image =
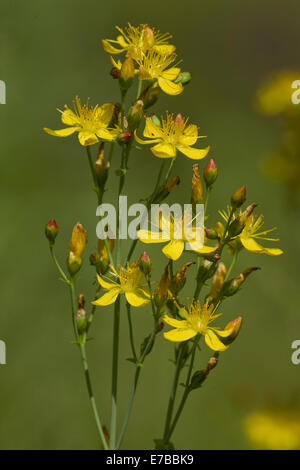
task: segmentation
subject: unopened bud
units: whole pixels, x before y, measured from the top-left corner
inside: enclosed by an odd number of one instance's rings
[[[154,86],[153,86],[146,92],[144,97],[143,98],[144,104],[144,108],[145,110],[152,106],[157,100],[160,93],[160,88],[156,85]]]
[[[245,202],[246,198],[246,188],[245,186],[241,186],[232,194],[231,199],[231,206],[235,209],[239,208]]]
[[[204,171],[204,179],[207,186],[207,187],[212,185],[216,180],[217,179],[218,171],[217,166],[214,160],[214,159],[211,158],[207,164]]]
[[[196,204],[204,203],[203,202],[203,186],[201,180],[201,178],[199,172],[199,164],[194,164],[193,166],[192,187],[192,202]]]
[[[189,267],[193,264],[195,264],[192,262],[187,262],[178,270],[173,278],[172,277],[171,284],[171,289],[172,293],[176,296],[183,288],[186,282],[186,279],[185,274],[188,268]]]
[[[155,38],[154,37],[154,33],[152,29],[148,26],[146,26],[143,31],[143,39],[148,50],[149,49],[153,47]]]
[[[93,260],[97,269],[97,272],[103,274],[106,272],[110,262],[110,259],[107,250],[105,242],[103,239],[99,239],[98,244],[98,252],[96,257],[93,255],[91,255],[90,260],[91,264],[93,264],[91,259],[92,257],[93,256]],[[115,239],[110,237],[108,232],[108,234],[107,241],[110,252],[112,253],[115,245]]]
[[[122,64],[119,76],[119,83],[122,90],[124,91],[128,90],[131,86],[132,85],[135,74],[135,69],[133,60],[131,57],[127,57]]]
[[[218,237],[217,231],[215,229],[211,228],[205,228],[205,234],[208,239],[213,240],[217,239]]]
[[[156,306],[160,309],[164,306],[168,299],[169,293],[168,294],[170,283],[170,281],[168,271],[168,264],[165,268],[164,272],[160,281],[154,293],[154,298]]]
[[[174,176],[169,182],[166,186],[166,189],[169,194],[171,191],[175,186],[180,184],[180,177],[178,176]]]
[[[239,316],[238,317],[231,321],[225,326],[225,330],[229,330],[233,328],[231,335],[225,338],[222,338],[222,342],[226,345],[228,345],[232,343],[235,340],[239,333],[241,329],[242,323],[242,318],[243,317]]]
[[[149,118],[156,126],[161,127],[161,121],[157,115],[153,113],[149,116],[151,117]]]
[[[227,271],[225,266],[224,263],[220,262],[214,275],[212,280],[211,289],[209,295],[212,299],[216,299],[221,290],[224,283]]]
[[[228,231],[228,238],[232,238],[240,234],[243,230],[247,221],[247,220],[251,215],[254,209],[257,205],[256,203],[253,203],[244,211],[234,219],[234,220],[230,225]]]
[[[79,310],[80,308],[84,308],[85,304],[85,299],[83,294],[81,294],[83,293],[79,294],[77,300]]]
[[[102,142],[99,147],[97,159],[95,163],[95,171],[98,183],[100,187],[104,187],[105,184],[108,176],[108,169],[105,162],[104,157],[104,142]]]
[[[117,140],[120,144],[126,144],[130,141],[132,134],[129,132],[121,132],[118,137]]]
[[[119,70],[115,67],[113,67],[110,72],[110,75],[113,77],[111,78],[118,79],[119,77]]]
[[[134,103],[129,112],[128,119],[128,127],[131,132],[138,128],[140,122],[143,116],[143,111],[144,105],[143,100],[139,99],[134,102]]]
[[[76,274],[79,270],[82,264],[82,255],[87,243],[87,235],[85,230],[82,225],[78,222],[75,226],[72,232],[71,241],[70,239],[68,258],[67,262],[69,271],[71,275]]]
[[[76,321],[78,333],[81,335],[82,334],[86,331],[87,325],[87,320],[86,311],[83,309],[85,308],[80,308],[77,310],[76,317]]]
[[[186,85],[191,82],[192,77],[191,73],[186,71],[187,72],[181,72],[178,76],[174,81],[175,84],[181,83],[182,85]]]
[[[145,250],[141,255],[139,261],[139,265],[140,269],[146,277],[149,276],[150,273],[151,275],[152,265],[149,255]]]
[[[99,266],[100,260],[100,255],[97,253],[92,253],[89,258],[90,262],[91,265],[97,267]]]
[[[223,291],[224,296],[230,296],[234,295],[238,291],[240,287],[245,281],[248,276],[253,272],[260,269],[259,267],[251,267],[246,269],[236,277],[226,282],[224,286]]]
[[[51,246],[54,245],[56,237],[58,233],[58,227],[56,221],[53,219],[52,219],[46,224],[45,229],[45,234]]]

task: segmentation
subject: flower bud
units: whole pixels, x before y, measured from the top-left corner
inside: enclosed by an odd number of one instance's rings
[[[211,228],[205,228],[205,234],[208,239],[213,240],[217,239],[218,237],[217,231],[215,229]]]
[[[101,239],[99,239],[98,244],[98,252],[96,257],[92,255],[91,254],[90,261],[92,265],[91,257],[93,256],[93,261],[95,264],[98,273],[104,274],[107,270],[108,267],[110,263],[110,259],[106,248],[105,241]],[[108,232],[107,242],[111,253],[112,253],[115,245],[115,239],[110,237]]]
[[[139,265],[140,269],[147,278],[151,273],[152,269],[152,264],[149,256],[147,252],[145,250],[141,255],[139,261]]]
[[[175,81],[173,82],[177,84],[180,83],[183,85],[187,85],[191,81],[192,77],[191,73],[186,71],[187,72],[181,72],[178,76]]]
[[[110,72],[110,75],[113,77],[111,78],[118,79],[119,77],[119,70],[115,67],[113,67]]]
[[[162,308],[168,300],[169,292],[170,281],[168,271],[168,264],[165,268],[164,272],[160,281],[154,293],[154,300],[156,305],[158,309]]]
[[[169,194],[174,187],[180,183],[180,179],[179,176],[174,176],[166,185],[161,187],[157,194],[152,202],[155,203],[159,203],[165,199]]]
[[[198,282],[199,281],[204,278],[210,278],[214,273],[217,268],[213,260],[207,259],[202,259],[201,263],[198,269],[197,278]]]
[[[171,191],[175,186],[180,184],[180,177],[178,176],[174,176],[167,184],[165,187],[166,190],[169,194]]]
[[[178,270],[173,278],[172,277],[171,284],[171,289],[172,293],[176,296],[183,288],[186,282],[186,279],[185,274],[187,269],[193,264],[195,263],[191,262],[187,262]]]
[[[140,122],[143,116],[143,111],[144,105],[143,100],[139,99],[135,101],[133,105],[130,109],[128,117],[128,127],[131,132],[138,128]]]
[[[181,113],[178,113],[175,117],[174,122],[175,126],[180,128],[181,127],[184,125],[184,119]]]
[[[214,275],[212,281],[211,289],[209,295],[210,299],[216,299],[218,296],[221,290],[225,280],[227,271],[225,266],[223,262],[220,262]]]
[[[82,225],[78,222],[75,226],[73,230],[69,246],[68,260],[67,261],[69,271],[71,275],[75,275],[79,270],[82,264],[82,255],[87,243],[87,235],[85,230]]]
[[[225,330],[230,330],[228,329],[234,328],[234,329],[230,336],[226,337],[227,338],[222,338],[222,342],[226,345],[228,345],[232,343],[235,340],[239,333],[241,329],[242,323],[242,318],[243,317],[239,316],[238,317],[231,321],[225,326]]]
[[[148,49],[152,48],[154,44],[154,39],[155,41],[153,29],[148,26],[146,26],[143,31],[143,39],[145,44],[147,48]]]
[[[144,104],[144,108],[145,110],[152,106],[157,100],[160,93],[160,88],[156,85],[154,86],[153,86],[146,92],[144,97],[143,98]]]
[[[83,309],[85,308],[80,308],[77,310],[76,317],[77,330],[80,335],[84,333],[86,331],[87,325],[87,320],[86,311]]]
[[[45,229],[45,234],[51,246],[53,246],[55,242],[56,237],[58,233],[58,227],[56,221],[53,219],[52,219],[46,224]]]
[[[207,164],[204,171],[204,179],[207,187],[211,186],[216,180],[217,179],[218,171],[217,166],[214,160],[214,159],[211,158]]]
[[[100,187],[104,187],[105,184],[108,176],[108,169],[105,162],[104,157],[104,142],[102,142],[99,147],[97,159],[95,163],[95,171],[98,183]]]
[[[200,176],[199,171],[199,164],[194,164],[193,166],[192,187],[192,202],[196,204],[204,203],[203,202],[203,187]]]
[[[118,137],[117,140],[120,144],[126,144],[130,141],[132,134],[129,132],[121,132]]]
[[[150,116],[151,121],[156,125],[156,126],[161,127],[161,121],[157,115],[153,113]]]
[[[260,269],[259,267],[251,267],[246,269],[238,276],[226,282],[223,289],[223,295],[228,297],[234,295],[238,291],[240,287],[245,281],[248,276],[253,272]]]
[[[254,209],[257,205],[256,203],[252,203],[251,205],[246,208],[246,210],[236,217],[230,225],[228,231],[228,238],[232,238],[238,235],[242,232],[244,228],[248,218],[252,213]]]
[[[97,253],[92,253],[89,258],[90,262],[91,265],[97,267],[99,266],[100,262],[100,255]]]
[[[231,199],[231,206],[235,209],[239,208],[245,202],[246,198],[246,188],[245,186],[241,186],[232,194]]]
[[[122,90],[124,91],[128,90],[131,86],[132,85],[135,74],[135,69],[133,60],[131,57],[127,57],[122,64],[119,76],[119,83]]]

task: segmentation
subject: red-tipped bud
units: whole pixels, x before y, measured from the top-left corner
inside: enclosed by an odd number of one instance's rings
[[[110,76],[111,74],[112,78],[117,79],[119,78],[119,72],[117,68],[115,67],[113,67],[110,72]]]
[[[147,252],[145,250],[141,255],[139,261],[139,265],[140,269],[144,274],[145,276],[149,276],[151,273],[152,268],[152,264],[149,256]]]
[[[124,143],[126,144],[130,141],[132,134],[129,132],[122,132],[118,137],[118,139],[117,139],[119,143],[124,144]]]
[[[218,235],[215,229],[211,228],[205,228],[205,234],[208,239],[214,240],[218,238]]]
[[[50,244],[53,245],[55,242],[56,237],[58,233],[58,227],[56,221],[53,219],[52,219],[46,224],[45,229],[45,234]]]
[[[97,267],[99,265],[100,261],[100,255],[97,253],[92,253],[89,258],[90,262],[90,263],[92,266],[96,266]]]
[[[239,208],[245,202],[246,198],[246,188],[245,186],[241,186],[232,194],[231,199],[231,206],[235,209]]]
[[[214,160],[214,159],[211,158],[207,164],[204,171],[204,177],[207,187],[212,185],[216,180],[218,173],[217,165],[216,164]]]

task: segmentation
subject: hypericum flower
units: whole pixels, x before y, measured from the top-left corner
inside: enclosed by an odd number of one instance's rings
[[[139,66],[138,78],[141,80],[157,80],[158,85],[166,94],[173,95],[179,95],[184,89],[182,83],[174,83],[181,71],[180,67],[174,66],[170,67],[175,61],[177,56],[174,53],[169,55],[162,54],[154,50],[150,50],[140,59],[135,59]],[[178,63],[174,65],[178,65]]]
[[[135,307],[140,307],[146,305],[150,300],[150,295],[147,289],[143,286],[142,279],[143,274],[142,273],[137,262],[134,262],[130,264],[128,262],[125,268],[121,266],[119,268],[119,272],[112,268],[112,274],[118,279],[118,283],[105,276],[97,275],[98,282],[107,292],[98,299],[92,302],[91,304],[103,306],[109,305],[115,302],[119,294],[124,294],[129,304]]]
[[[189,219],[182,217],[174,217],[171,212],[169,217],[167,217],[162,214],[159,225],[159,231],[143,230],[137,230],[137,236],[141,242],[150,244],[153,243],[167,243],[162,249],[162,251],[169,259],[176,260],[180,257],[184,250],[186,241],[189,245],[189,249],[202,254],[209,254],[215,251],[216,247],[203,246],[203,245],[199,239],[199,233],[197,233],[197,228],[192,225]]]
[[[245,425],[245,433],[255,446],[261,449],[272,450],[295,450],[300,449],[300,412],[296,409],[278,409],[268,409],[252,413],[246,418]]]
[[[256,253],[262,253],[275,256],[280,255],[284,252],[278,248],[266,248],[259,244],[255,239],[267,240],[268,241],[279,241],[279,238],[271,238],[265,236],[276,229],[276,227],[263,231],[259,232],[260,228],[264,225],[263,215],[256,217],[253,213],[247,218],[245,226],[243,230],[237,237],[240,241],[245,249],[251,252]],[[227,223],[228,220],[230,209],[229,207],[226,211],[219,211],[220,214]],[[221,230],[222,230],[222,224],[218,223]]]
[[[193,301],[186,310],[186,307],[180,308],[180,313],[186,320],[178,320],[166,315],[162,316],[163,321],[167,324],[174,327],[174,329],[164,333],[164,337],[168,340],[174,342],[180,342],[188,340],[199,334],[204,336],[207,346],[215,351],[223,351],[227,349],[228,345],[224,345],[221,338],[227,338],[231,336],[235,330],[235,326],[222,330],[209,326],[212,322],[222,314],[214,314],[214,306],[211,304],[209,308],[206,304],[202,307],[201,306],[200,301]]]
[[[166,119],[161,118],[161,127],[153,122],[150,118],[146,118],[146,124],[142,135],[150,140],[143,140],[138,137],[135,131],[135,137],[138,143],[143,144],[149,144],[154,146],[149,150],[156,156],[160,158],[172,158],[176,156],[178,150],[189,158],[197,160],[204,158],[207,154],[210,148],[209,146],[204,149],[191,148],[199,138],[204,136],[198,136],[198,128],[196,125],[192,124],[187,125],[188,119],[184,119],[180,113],[175,116],[166,112]]]
[[[61,121],[69,127],[63,129],[55,130],[44,128],[45,132],[51,135],[61,137],[66,137],[78,131],[78,138],[81,145],[85,146],[92,145],[100,141],[98,140],[109,141],[116,139],[117,130],[108,128],[113,116],[114,106],[112,103],[106,103],[101,106],[88,107],[88,103],[81,106],[81,101],[79,97],[76,97],[74,101],[74,112],[66,105],[64,111],[59,110],[61,113]]]
[[[163,54],[167,55],[173,53],[175,50],[175,46],[169,44],[168,41],[173,37],[168,33],[162,34],[157,30],[148,26],[147,24],[142,24],[136,27],[135,27],[130,24],[123,29],[117,26],[116,29],[121,33],[116,40],[106,39],[102,40],[103,49],[110,54],[117,54],[125,52],[128,57],[132,57],[134,59],[139,58],[150,49],[153,49]]]

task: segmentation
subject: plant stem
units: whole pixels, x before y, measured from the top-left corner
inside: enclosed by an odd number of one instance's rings
[[[111,403],[111,413],[110,436],[110,448],[115,449],[116,436],[117,416],[117,394],[118,372],[118,364],[119,342],[119,335],[120,313],[120,295],[115,302],[114,307],[114,315],[113,338],[113,349],[112,372],[112,380]]]
[[[104,434],[102,425],[100,420],[98,411],[95,399],[93,393],[91,382],[89,371],[88,362],[87,360],[85,344],[81,343],[79,345],[84,371],[85,379],[92,409],[97,428],[104,448],[106,450],[108,450],[108,447],[106,439]]]
[[[168,182],[168,180],[170,176],[174,165],[176,160],[176,157],[173,157],[168,170],[165,178],[165,184],[169,183]]]
[[[136,99],[138,99],[141,93],[142,89],[143,80],[138,80],[138,85]]]
[[[130,343],[133,356],[133,357],[136,363],[137,361],[137,357],[134,344],[133,329],[131,315],[131,305],[127,302],[126,301],[127,313],[128,323],[129,327],[129,331]]]
[[[237,261],[238,255],[238,250],[236,249],[234,253],[232,261],[228,270],[226,276],[224,280],[224,282],[227,281],[233,269],[234,268]]]

